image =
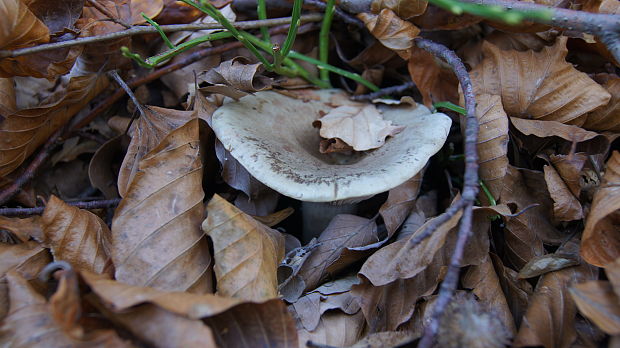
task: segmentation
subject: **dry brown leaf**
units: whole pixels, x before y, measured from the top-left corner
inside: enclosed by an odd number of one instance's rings
[[[99,330],[86,332],[82,326],[77,322],[79,311],[79,297],[77,293],[77,282],[72,286],[62,283],[67,281],[66,277],[62,277],[58,288],[48,304],[45,298],[34,290],[23,277],[15,272],[8,272],[7,277],[11,302],[10,313],[5,319],[0,336],[0,345],[15,347],[111,347],[130,347],[131,345],[123,341],[111,330]],[[72,311],[63,311],[71,307]]]
[[[0,136],[3,140],[0,146],[0,177],[9,174],[25,161],[27,157],[35,151],[37,147],[44,143],[53,132],[64,125],[70,118],[84,107],[90,100],[101,92],[107,86],[107,78],[103,75],[89,75],[71,78],[64,90],[44,101],[36,107],[19,110],[11,114],[6,115],[0,126]]]
[[[277,298],[260,304],[248,303],[241,304],[223,313],[204,319],[214,333],[218,348],[248,348],[261,347],[292,348],[297,346],[298,339],[295,324],[283,302]]]
[[[182,111],[151,106],[144,106],[145,115],[141,116],[132,126],[130,132],[131,140],[121,167],[118,177],[118,190],[122,198],[126,196],[128,188],[139,169],[139,165],[142,158],[159,144],[169,133],[185,124],[193,118],[193,111]]]
[[[595,77],[598,81],[603,80],[602,86],[611,95],[611,99],[607,105],[602,106],[588,114],[586,121],[583,126],[585,128],[600,131],[605,131],[620,132],[620,77],[613,75],[608,75],[606,76],[597,76]]]
[[[311,332],[299,327],[297,331],[299,339],[298,346],[300,348],[307,347],[306,343],[309,341],[320,344],[332,346],[344,347],[349,346],[357,342],[362,336],[364,328],[364,317],[361,311],[355,314],[351,315],[342,312],[336,311],[334,312],[328,312],[323,315],[317,328]]]
[[[512,335],[516,332],[516,327],[504,293],[502,289],[496,272],[490,257],[488,257],[482,264],[473,266],[469,268],[461,280],[463,287],[470,289],[482,303],[484,303],[495,311],[505,329]]]
[[[620,301],[611,284],[606,281],[590,281],[588,282],[576,284],[570,288],[570,293],[577,306],[582,314],[593,322],[606,333],[610,335],[620,335]]]
[[[52,195],[47,204],[44,212],[40,220],[43,233],[41,241],[45,246],[50,248],[55,261],[67,261],[78,271],[86,270],[97,273],[112,273],[110,256],[111,232],[105,223],[99,217],[92,213],[69,205]]]
[[[448,30],[461,29],[472,26],[482,20],[480,17],[467,14],[463,14],[459,16],[456,16],[451,12],[430,4],[422,15],[410,20],[421,29],[426,30]]]
[[[420,15],[424,13],[427,7],[428,2],[424,0],[373,0],[370,7],[372,13],[379,13],[383,9],[389,9],[393,11],[396,15],[405,20],[407,20],[412,17]]]
[[[403,223],[414,207],[416,203],[416,199],[419,193],[422,182],[422,178],[425,171],[423,170],[412,178],[400,185],[388,191],[388,197],[386,201],[379,209],[379,213],[383,219],[385,225],[388,232],[387,236],[385,240],[389,239]]]
[[[392,125],[392,121],[388,121],[384,120],[379,110],[372,104],[368,104],[364,106],[359,106],[347,105],[334,108],[317,120],[313,122],[313,127],[320,127],[320,136],[327,139],[338,138],[350,146],[356,151],[364,151],[377,148],[382,146],[388,136],[394,136],[403,130],[404,126],[398,126]]]
[[[553,207],[555,219],[559,221],[571,221],[583,219],[583,213],[581,205],[577,197],[575,197],[554,167],[545,164],[544,171],[545,179],[549,193],[554,203]]]
[[[511,122],[517,130],[525,135],[532,135],[541,138],[545,138],[555,136],[571,142],[575,142],[579,143],[589,141],[602,136],[596,132],[588,131],[578,126],[568,125],[553,121],[546,121],[522,119],[515,117],[511,117]]]
[[[117,208],[112,224],[112,258],[116,270],[115,279],[132,285],[149,286],[164,290],[203,293],[211,290],[210,254],[207,239],[200,229],[200,224],[204,217],[202,181],[202,168],[199,138],[198,120],[194,119],[170,133],[159,144],[143,157],[139,164],[139,169],[129,186],[125,197]]]
[[[384,7],[378,15],[367,13],[361,13],[357,16],[362,20],[372,35],[380,41],[385,46],[395,51],[403,59],[408,60],[411,54],[410,49],[414,46],[413,39],[419,34],[420,30],[412,24],[399,18],[394,12]]]
[[[47,249],[41,248],[37,242],[31,241],[14,245],[0,244],[0,322],[9,311],[9,301],[7,285],[7,280],[5,276],[9,271],[15,271],[27,280],[31,280],[36,279],[40,271],[51,261],[51,257]]]
[[[296,211],[292,207],[288,207],[268,215],[264,216],[251,216],[256,220],[265,225],[269,227],[272,227],[278,224],[293,214]]]
[[[598,270],[582,262],[580,265],[545,274],[539,281],[532,297],[518,333],[513,344],[518,347],[529,346],[543,346],[547,348],[553,348],[570,347],[577,337],[575,326],[577,309],[569,294],[569,287],[576,283],[596,279],[598,275]],[[557,250],[561,253],[578,254],[578,239],[572,239]]]
[[[599,267],[603,267],[607,264],[612,262],[620,256],[620,239],[618,235],[620,220],[620,152],[614,151],[608,161],[601,185],[595,194],[590,211],[586,219],[586,223],[582,237],[581,252],[582,257],[588,262]]]
[[[578,265],[580,262],[577,255],[553,253],[535,257],[528,261],[520,271],[518,275],[519,278],[530,278],[539,276],[549,272],[557,271],[567,267]]]
[[[610,281],[614,289],[615,293],[619,296],[620,296],[620,257],[613,262],[606,265],[605,272],[609,281]]]
[[[495,95],[483,94],[476,96],[476,116],[479,122],[478,141],[477,149],[479,158],[479,172],[480,178],[486,185],[496,201],[500,200],[503,185],[502,183],[507,171],[508,161],[507,153],[508,149],[508,119],[503,109],[500,96]],[[482,193],[479,197],[486,197]]]
[[[347,314],[355,314],[360,310],[360,306],[357,300],[353,295],[351,291],[351,287],[359,282],[358,278],[354,275],[350,275],[324,284],[315,290],[310,292],[297,300],[292,306],[296,315],[304,329],[310,331],[314,331],[318,325],[321,317],[326,311],[331,310],[338,309]]]
[[[323,231],[318,239],[318,247],[310,255],[301,268],[297,276],[304,281],[306,290],[310,290],[315,288],[328,277],[335,274],[361,258],[365,253],[364,248],[370,244],[378,241],[376,221],[356,216],[345,214],[340,214],[333,218],[327,228]]]
[[[508,115],[521,118],[530,118],[547,121],[556,121],[568,124],[582,125],[585,121],[587,113],[607,103],[612,96],[584,73],[578,71],[569,63],[564,60],[567,52],[566,45],[566,38],[560,38],[554,46],[543,48],[541,52],[528,51],[524,52],[512,51],[504,51],[486,41],[482,46],[484,61],[471,71],[472,82],[476,88],[476,94],[493,94],[500,93],[504,109]]]
[[[146,21],[141,14],[142,12],[150,18],[154,18],[158,16],[163,9],[164,5],[164,0],[131,0],[130,5],[132,24],[136,25],[145,23]]]
[[[248,301],[262,301],[278,297],[277,268],[279,263],[284,257],[284,237],[278,232],[267,227],[245,214],[221,197],[215,194],[207,206],[207,218],[202,225],[203,231],[209,236],[213,242],[215,264],[214,269],[217,281],[217,290],[219,295],[235,297]]]
[[[520,327],[522,319],[527,309],[528,305],[529,297],[532,292],[532,285],[523,279],[518,279],[518,275],[516,271],[504,266],[500,258],[496,255],[490,254],[497,275],[506,299],[514,320],[516,327]]]
[[[92,157],[89,164],[88,174],[92,187],[99,189],[107,199],[119,198],[117,184],[117,175],[120,169],[120,165],[127,152],[127,147],[130,140],[127,135],[121,134],[109,140],[99,147],[99,148]]]
[[[581,190],[581,172],[588,158],[587,154],[583,153],[573,153],[575,154],[563,155],[557,155],[553,154],[549,156],[550,161],[570,191],[575,197],[579,197]]]
[[[244,57],[237,57],[230,60],[222,62],[218,67],[208,70],[203,79],[214,86],[203,87],[201,90],[211,92],[220,93],[235,99],[238,99],[250,93],[259,91],[269,89],[274,82],[271,78],[260,75],[263,69],[262,63],[249,64],[249,60]]]
[[[0,6],[0,17],[3,18],[0,28],[0,48],[5,49],[16,49],[31,46],[40,43],[44,43],[49,41],[49,31],[46,25],[35,16],[30,10],[24,1],[18,0],[5,0]]]
[[[411,55],[407,65],[410,77],[422,95],[424,104],[430,108],[434,102],[445,101],[458,102],[458,81],[453,72],[443,67],[437,62],[432,54],[414,45],[410,51]]]
[[[40,222],[40,217],[35,215],[27,218],[11,218],[3,216],[0,216],[0,229],[5,230],[9,232],[18,239],[22,242],[28,242],[32,236],[35,239],[41,240],[43,233]]]
[[[558,243],[562,237],[550,221],[551,204],[541,173],[518,169],[509,165],[507,174],[504,178],[501,203],[516,203],[518,212],[533,204],[540,204],[507,221],[504,236],[506,247],[506,258],[519,269],[534,256],[544,255],[543,241],[550,243]],[[531,182],[528,178],[529,173],[530,179],[535,176],[538,180]]]
[[[397,279],[404,279],[411,278],[425,269],[432,261],[436,253],[445,243],[449,232],[456,226],[462,213],[458,213],[434,231],[431,236],[412,248],[410,245],[411,240],[418,234],[429,224],[431,220],[418,229],[418,230],[406,239],[400,240],[384,247],[373,254],[364,264],[359,273],[365,276],[373,285],[378,286],[385,285],[392,282]]]

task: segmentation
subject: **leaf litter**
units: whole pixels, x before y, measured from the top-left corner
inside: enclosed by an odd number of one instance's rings
[[[164,54],[171,46],[154,35],[113,36],[129,28],[148,28],[144,15],[160,24],[210,25],[219,22],[186,3],[156,0],[111,0],[54,2],[6,0],[0,10],[0,130],[0,343],[12,347],[152,346],[269,347],[377,347],[421,344],[442,304],[442,281],[455,282],[455,293],[435,331],[438,347],[478,346],[561,347],[614,345],[620,338],[620,185],[619,124],[620,77],[614,49],[602,36],[578,31],[580,26],[510,25],[466,13],[458,16],[422,0],[380,0],[339,3],[327,46],[316,23],[301,24],[289,58],[268,67],[285,45],[286,28],[272,28],[270,53],[259,57],[233,40],[205,42],[190,50],[180,49],[206,34],[224,33],[227,29],[187,30],[167,34],[173,49],[184,51],[150,70],[133,63],[122,54],[121,47],[145,55]],[[467,97],[449,65],[418,44],[429,39],[444,44],[466,62],[476,99],[478,192],[471,214],[472,224],[470,240],[460,249],[464,171],[472,154],[463,149],[466,117],[457,113]],[[210,1],[229,22],[240,22],[257,17],[256,8],[241,1]],[[617,2],[583,1],[569,13],[619,15]],[[363,182],[381,189],[330,201],[362,179],[362,172],[380,173],[381,183]],[[241,143],[269,149],[268,173],[259,178],[253,165],[265,158],[238,150]],[[233,132],[221,132],[222,110],[246,108]],[[116,68],[137,96],[124,100],[106,72]],[[322,212],[310,214],[306,200],[324,184]],[[293,182],[318,182],[317,188],[282,189],[273,172]],[[79,45],[48,49],[43,46],[112,34],[110,38]],[[268,18],[289,16],[290,9],[278,9],[275,1],[266,0]],[[330,69],[313,64],[328,48]],[[416,162],[415,173],[394,169],[408,161]],[[323,93],[307,86],[322,84],[338,89]],[[250,24],[241,35],[267,33]],[[327,226],[308,238],[305,227]],[[448,279],[453,268],[462,268],[455,279]],[[21,49],[40,49],[33,54],[20,54]],[[303,15],[320,13],[309,5]],[[412,110],[394,119],[395,110]],[[562,4],[546,3],[555,12]],[[430,237],[418,241],[432,227]]]

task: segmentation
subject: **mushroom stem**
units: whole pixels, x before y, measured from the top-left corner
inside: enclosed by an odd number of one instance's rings
[[[343,204],[336,204],[333,202],[307,202],[303,201],[301,206],[302,214],[302,235],[303,243],[307,243],[314,237],[318,238],[323,231],[329,224],[334,217],[339,214],[355,214],[357,211],[357,203]]]

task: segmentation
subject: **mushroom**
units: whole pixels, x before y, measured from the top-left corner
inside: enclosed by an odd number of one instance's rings
[[[294,98],[271,91],[259,92],[225,104],[212,115],[212,127],[218,138],[233,157],[243,165],[252,176],[283,195],[302,201],[302,218],[304,222],[303,239],[307,241],[321,232],[335,214],[354,211],[340,203],[359,201],[398,186],[418,173],[425,165],[430,157],[440,150],[448,135],[452,119],[441,113],[432,114],[424,105],[377,106],[385,119],[405,128],[402,132],[387,140],[384,145],[376,149],[359,153],[343,159],[342,154],[336,156],[320,153],[319,146],[321,140],[318,129],[312,127],[312,123],[335,107],[354,102],[348,100],[342,91],[333,89],[304,92],[303,98]],[[322,212],[317,215],[315,208],[323,208],[334,206],[330,215]],[[320,216],[326,221],[317,221]]]

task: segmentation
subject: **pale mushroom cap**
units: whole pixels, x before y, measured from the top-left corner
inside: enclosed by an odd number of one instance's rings
[[[223,105],[213,114],[212,126],[218,138],[229,152],[258,180],[282,194],[302,201],[327,202],[365,197],[386,191],[399,185],[415,175],[424,167],[430,157],[440,150],[448,135],[451,123],[450,117],[440,113],[432,114],[424,105],[410,106],[378,106],[386,120],[392,120],[394,125],[407,126],[402,132],[388,139],[382,147],[363,153],[357,162],[350,164],[329,164],[328,156],[319,152],[319,130],[312,127],[312,122],[335,106],[329,102],[335,99],[344,100],[336,95],[343,92],[338,90],[321,90],[311,92],[321,100],[305,100],[295,99],[272,91],[260,92]]]

